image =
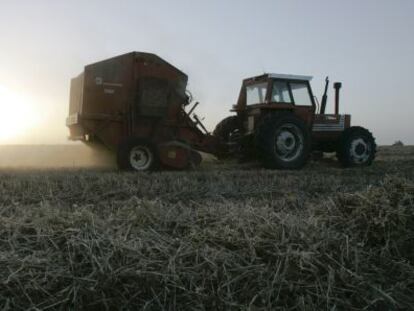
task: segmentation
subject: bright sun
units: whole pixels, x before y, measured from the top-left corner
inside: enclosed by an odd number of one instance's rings
[[[38,115],[35,110],[33,104],[29,99],[15,93],[0,85],[0,143],[13,143],[28,135],[30,130],[38,124]]]

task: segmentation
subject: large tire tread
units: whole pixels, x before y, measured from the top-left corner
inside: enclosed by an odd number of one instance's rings
[[[159,160],[157,150],[153,144],[149,140],[141,138],[128,138],[119,144],[117,151],[117,165],[120,170],[125,171],[136,171],[131,165],[129,161],[129,154],[132,148],[139,145],[143,145],[149,148],[153,154],[153,162],[147,170],[150,171],[155,170],[159,168]]]
[[[228,135],[235,129],[238,127],[238,117],[236,116],[229,116],[224,119],[218,123],[213,132],[213,136],[215,136],[221,139],[226,140]]]
[[[377,146],[375,138],[371,132],[367,129],[363,127],[359,126],[353,126],[346,129],[341,136],[338,146],[336,155],[339,161],[343,167],[367,166],[371,165],[375,158],[377,150]],[[363,163],[364,164],[359,165],[352,163],[352,159],[349,153],[349,149],[348,148],[351,141],[354,136],[360,136],[365,138],[371,143],[372,147],[372,152],[367,162]]]
[[[311,148],[311,137],[310,132],[306,125],[302,120],[291,113],[284,113],[280,114],[269,114],[263,117],[256,129],[255,134],[255,144],[257,156],[265,168],[274,169],[299,169],[303,167],[309,159]],[[276,129],[285,123],[293,123],[302,130],[304,141],[304,147],[302,155],[293,161],[289,162],[285,162],[277,159],[275,155],[274,136]]]

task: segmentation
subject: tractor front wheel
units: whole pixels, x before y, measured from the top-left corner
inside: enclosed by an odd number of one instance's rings
[[[139,139],[130,139],[120,144],[118,151],[117,158],[118,166],[121,170],[136,171],[146,171],[155,169],[158,165],[158,158],[155,147],[149,142],[145,140]]]
[[[302,120],[292,114],[284,114],[280,115],[268,115],[264,117],[258,126],[255,136],[255,142],[257,153],[264,167],[273,169],[277,168],[282,169],[298,169],[305,165],[309,157],[311,145],[310,131]]]
[[[341,164],[345,167],[351,167],[366,166],[370,165],[373,161],[375,157],[376,151],[376,146],[375,139],[370,131],[362,127],[356,126],[355,127],[351,127],[345,130],[342,135],[339,144],[337,152],[337,157]]]

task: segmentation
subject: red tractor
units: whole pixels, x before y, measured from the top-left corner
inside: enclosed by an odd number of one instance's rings
[[[275,74],[265,74],[244,80],[242,86],[237,104],[232,109],[237,115],[228,117],[220,122],[215,129],[213,135],[219,138],[228,146],[225,153],[221,157],[259,158],[265,168],[295,169],[302,167],[310,157],[311,152],[336,152],[338,158],[343,166],[361,166],[370,165],[375,158],[376,144],[373,135],[365,128],[358,126],[351,126],[351,115],[339,115],[339,91],[342,83],[334,83],[335,95],[335,114],[325,114],[329,81],[326,77],[325,91],[320,106],[312,91],[310,83],[312,77],[306,76]]]

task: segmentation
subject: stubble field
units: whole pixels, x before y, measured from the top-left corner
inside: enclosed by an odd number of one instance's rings
[[[414,147],[382,147],[373,166],[362,169],[343,169],[330,159],[310,163],[301,171],[270,171],[253,164],[241,165],[230,162],[207,162],[197,170],[184,172],[120,173],[110,168],[95,169],[79,168],[21,168],[0,166],[0,310],[318,310],[414,310]]]

